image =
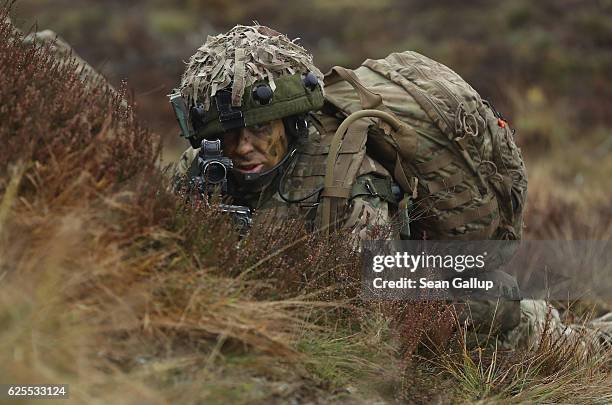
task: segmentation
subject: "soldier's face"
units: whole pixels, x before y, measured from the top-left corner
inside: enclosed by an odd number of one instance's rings
[[[256,173],[263,172],[273,167],[280,162],[288,150],[288,141],[282,120],[279,119],[265,123],[239,129],[225,134],[224,137],[224,151],[227,156],[232,159],[235,169],[245,173]]]

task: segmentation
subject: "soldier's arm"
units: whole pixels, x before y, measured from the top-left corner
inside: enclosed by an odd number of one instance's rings
[[[197,154],[197,150],[191,147],[190,147],[182,153],[179,161],[175,164],[173,172],[173,177],[181,177],[186,175],[191,165]]]
[[[356,180],[352,188],[349,212],[343,227],[350,229],[356,235],[358,240],[383,239],[393,239],[398,238],[391,223],[394,209],[394,197],[391,190],[392,180],[387,170],[374,160],[366,156],[361,166]]]
[[[197,155],[198,150],[190,147],[182,153],[178,161],[175,163],[170,171],[171,177],[173,179],[172,186],[176,190],[181,189],[182,180],[188,175],[189,169]]]

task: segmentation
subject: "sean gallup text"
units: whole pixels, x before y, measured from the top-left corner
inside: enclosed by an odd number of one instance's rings
[[[377,289],[436,289],[445,290],[449,289],[482,290],[487,291],[493,288],[493,281],[487,280],[480,280],[474,277],[466,279],[459,277],[454,278],[450,280],[430,280],[424,277],[417,279],[403,277],[396,280],[385,280],[379,277],[373,280],[373,287]]]

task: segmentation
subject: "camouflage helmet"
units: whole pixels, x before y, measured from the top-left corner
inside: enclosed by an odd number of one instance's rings
[[[182,117],[175,107],[183,135],[195,146],[204,138],[218,137],[222,133],[233,129],[262,123],[319,109],[323,106],[323,75],[314,65],[310,54],[294,40],[267,27],[256,24],[252,26],[238,25],[225,34],[210,36],[190,59],[178,90],[170,96],[171,101],[179,99],[184,105]]]

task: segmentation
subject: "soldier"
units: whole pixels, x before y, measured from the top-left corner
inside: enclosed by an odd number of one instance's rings
[[[322,220],[321,197],[340,197],[332,208],[334,226],[349,229],[361,240],[369,237],[369,231],[378,226],[383,227],[400,211],[401,188],[387,169],[366,151],[364,138],[345,138],[335,165],[341,175],[334,187],[321,187],[327,169],[326,160],[334,133],[344,116],[324,107],[323,76],[313,63],[311,55],[303,48],[283,35],[267,27],[255,26],[237,26],[225,34],[208,38],[191,58],[177,92],[171,95],[182,133],[193,145],[182,154],[176,169],[176,179],[185,180],[184,185],[193,185],[195,180],[202,182],[202,173],[208,157],[199,154],[200,141],[207,140],[212,158],[223,155],[231,160],[226,190],[235,203],[248,208],[273,213],[276,219],[301,218],[314,230],[330,223]],[[516,300],[503,303],[490,302],[472,303],[469,313],[480,330],[489,331],[491,320],[495,324],[507,346],[536,346],[545,326],[553,330],[555,336],[576,334],[561,323],[557,312],[543,301]],[[517,200],[514,192],[510,209],[522,208],[526,185],[525,179]],[[409,236],[400,223],[396,233],[386,237],[396,238]],[[507,224],[504,228],[519,236],[522,218],[519,214],[517,230]],[[505,128],[506,123],[499,118],[500,127]],[[470,117],[462,117],[464,125]]]
[[[323,76],[306,50],[280,33],[263,26],[237,26],[226,34],[208,38],[205,44],[191,58],[181,82],[180,92],[190,107],[190,123],[198,135],[197,139],[181,157],[175,174],[192,178],[199,174],[197,150],[201,138],[220,139],[223,152],[233,163],[233,170],[229,173],[230,187],[229,193],[237,204],[258,210],[274,211],[276,218],[301,217],[314,229],[319,221],[319,184],[324,174],[325,148],[329,148],[330,137],[323,127],[335,120],[318,111],[323,107]],[[364,145],[357,145],[354,152],[346,160],[343,168],[353,180],[350,199],[345,207],[337,207],[344,213],[338,223],[364,238],[373,226],[385,224],[392,215],[395,202],[392,178],[385,168],[363,152]]]

